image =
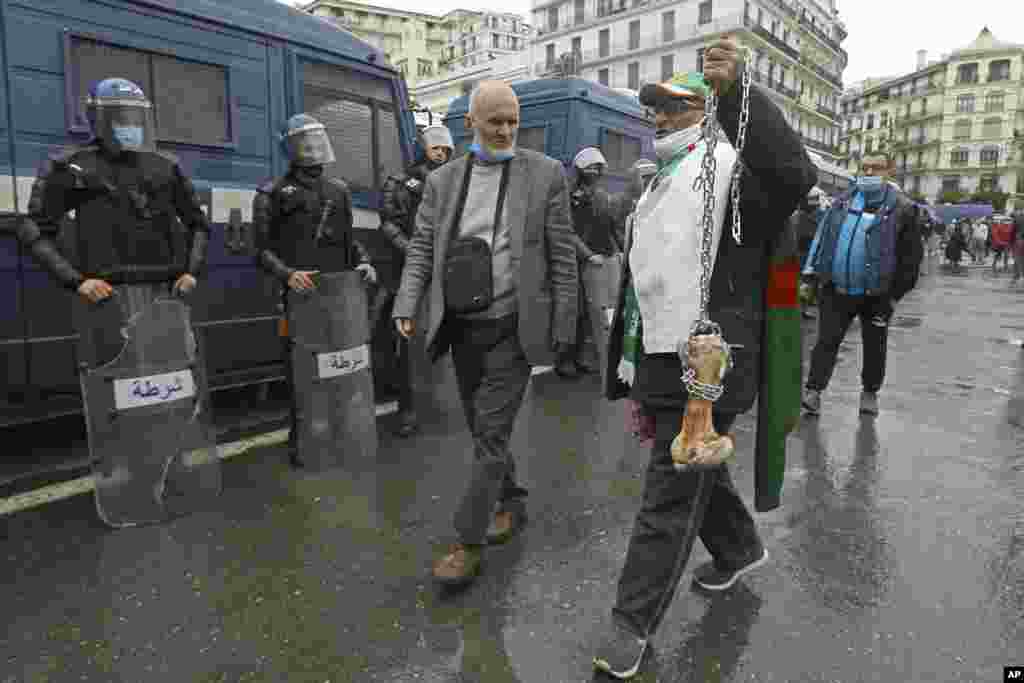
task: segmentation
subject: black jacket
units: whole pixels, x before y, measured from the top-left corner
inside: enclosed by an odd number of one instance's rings
[[[716,410],[728,413],[741,413],[751,409],[759,387],[760,358],[770,247],[787,225],[788,218],[817,181],[817,172],[798,135],[787,123],[779,109],[759,86],[751,85],[746,143],[740,159],[745,166],[741,190],[742,245],[737,245],[731,235],[732,207],[727,210],[710,286],[709,316],[721,326],[726,341],[733,346],[733,367],[725,379],[725,392],[716,404]],[[605,393],[611,401],[628,396],[654,407],[682,409],[688,398],[681,380],[682,364],[677,354],[652,354],[641,359],[632,389],[618,379],[617,368],[622,352],[624,326],[622,316],[626,282],[630,276],[627,257],[611,332]],[[730,141],[736,145],[741,88],[737,85],[719,100],[718,119]]]
[[[295,270],[317,270],[323,272],[340,272],[370,261],[369,252],[353,237],[353,215],[350,191],[342,180],[322,177],[308,185],[291,172],[281,178],[269,181],[259,187],[253,202],[253,226],[257,248],[256,261],[269,273],[285,283]]]
[[[199,276],[205,264],[210,227],[193,187],[174,158],[161,152],[126,153],[111,159],[95,144],[52,153],[42,164],[32,189],[27,214],[18,229],[18,238],[33,255],[63,286],[75,291],[86,278],[102,278],[114,284],[171,281],[185,273]],[[63,254],[50,235],[57,233],[69,212],[73,212],[74,237]],[[183,240],[178,227],[177,218],[186,230]]]
[[[380,212],[381,230],[397,249],[404,255],[408,247],[409,240],[414,232],[416,215],[421,201],[426,178],[431,169],[425,162],[411,166],[403,176],[389,176],[382,187],[382,203]]]
[[[573,225],[576,237],[577,252],[581,259],[585,260],[596,254],[611,256],[622,251],[625,219],[631,207],[631,198],[624,193],[613,195],[601,188],[579,185],[570,195]]]

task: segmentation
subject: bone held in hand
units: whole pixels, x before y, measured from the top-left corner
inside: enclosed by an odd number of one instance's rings
[[[712,415],[713,402],[696,396],[691,391],[682,420],[680,433],[674,439],[671,446],[671,456],[677,469],[681,470],[693,467],[706,467],[720,465],[734,454],[734,443],[731,436],[717,434],[713,426]],[[694,371],[696,381],[703,384],[720,386],[728,363],[728,350],[720,335],[699,335],[691,338],[687,347],[686,364]]]

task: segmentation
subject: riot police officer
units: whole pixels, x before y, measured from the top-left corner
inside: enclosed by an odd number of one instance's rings
[[[383,187],[383,199],[381,213],[381,229],[399,253],[399,261],[404,263],[404,256],[415,227],[415,220],[427,174],[448,162],[454,149],[450,131],[444,125],[431,125],[422,131],[425,159],[409,168],[403,176],[389,176]],[[414,405],[412,385],[413,381],[409,339],[399,338],[398,372],[399,394],[399,419],[398,434],[404,437],[413,434],[419,427]],[[391,283],[389,309],[399,285]]]
[[[282,295],[285,307],[287,290],[308,291],[315,288],[315,276],[321,272],[337,272],[353,268],[362,273],[366,282],[375,282],[377,277],[368,252],[352,233],[353,214],[350,190],[342,180],[325,176],[324,167],[336,160],[324,125],[308,114],[297,114],[286,122],[280,140],[290,160],[289,172],[283,177],[269,180],[259,187],[253,202],[253,228],[257,243],[257,263],[283,285]],[[295,387],[291,361],[291,343],[286,324],[281,325],[286,379],[291,390],[291,427],[289,435],[289,458],[293,466],[302,467],[297,447],[298,404],[294,391]]]
[[[190,181],[174,158],[156,150],[152,106],[139,86],[123,78],[109,78],[92,85],[85,103],[93,138],[86,144],[50,154],[41,167],[31,193],[27,215],[17,234],[24,245],[60,284],[95,304],[113,294],[112,285],[153,283],[153,294],[173,281],[175,292],[186,293],[192,291],[205,263],[210,227]],[[77,227],[74,257],[61,253],[48,233],[56,232],[67,215],[73,211]],[[187,232],[184,249],[175,235],[175,219],[179,217]]]
[[[612,196],[598,185],[607,167],[607,162],[600,150],[594,147],[586,147],[577,154],[573,162],[576,173],[576,184],[570,196],[573,223],[576,235],[575,241],[582,271],[584,263],[600,265],[607,258],[621,252],[625,220],[630,207],[625,194]],[[584,287],[580,286],[581,299],[576,342],[571,350],[566,350],[557,360],[556,371],[561,377],[571,378],[594,370],[582,358],[587,321]]]

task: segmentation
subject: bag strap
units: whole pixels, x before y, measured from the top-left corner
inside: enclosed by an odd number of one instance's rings
[[[452,239],[457,238],[460,227],[473,170],[475,155],[471,152],[465,156],[467,164],[457,203],[457,207],[454,217],[454,223],[452,231]],[[498,228],[500,224],[506,196],[510,172],[510,161],[504,161],[500,181],[494,221],[492,227],[491,249],[493,250]]]

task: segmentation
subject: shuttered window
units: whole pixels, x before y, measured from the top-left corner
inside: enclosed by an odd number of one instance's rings
[[[517,133],[516,146],[520,148],[532,150],[546,155],[545,147],[546,143],[546,127],[540,126],[536,127],[520,128]]]
[[[641,156],[641,142],[639,138],[634,137],[606,129],[604,133],[604,139],[601,150],[608,162],[608,170],[614,172],[627,172]]]
[[[352,190],[367,191],[378,190],[387,176],[401,171],[404,167],[390,84],[384,79],[342,67],[304,60],[301,64],[303,92],[302,110],[320,120],[326,127],[337,161],[324,169],[328,176],[343,179]]]

